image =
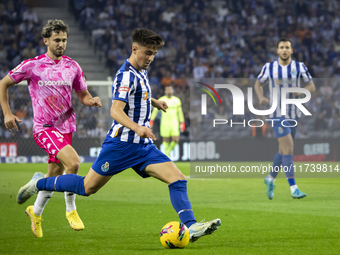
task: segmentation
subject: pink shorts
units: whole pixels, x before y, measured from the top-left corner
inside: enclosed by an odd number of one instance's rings
[[[54,162],[52,163],[57,163],[61,162],[56,158],[56,156],[61,149],[67,145],[71,145],[72,147],[72,133],[65,134],[61,134],[57,129],[53,128],[49,128],[42,131],[33,135],[36,142],[39,146],[47,152],[49,157],[48,162],[49,163]]]

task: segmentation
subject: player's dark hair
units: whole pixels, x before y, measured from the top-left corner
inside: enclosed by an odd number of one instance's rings
[[[69,30],[69,28],[67,24],[65,24],[62,20],[58,20],[56,19],[54,20],[48,20],[47,24],[43,27],[41,34],[43,38],[47,38],[51,37],[52,33],[52,32],[59,33],[60,31],[62,32],[66,32],[68,36]]]
[[[154,47],[157,49],[162,49],[162,48],[164,44],[164,40],[161,36],[154,32],[148,29],[142,28],[136,28],[138,29],[134,29],[132,35],[132,43],[137,43],[145,47],[148,46]]]
[[[277,43],[277,49],[279,45],[281,42],[290,42],[292,49],[293,47],[292,41],[288,38],[284,37],[282,37],[282,39],[281,37]]]

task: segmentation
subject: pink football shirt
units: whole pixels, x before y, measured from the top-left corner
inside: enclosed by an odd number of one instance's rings
[[[26,60],[9,72],[9,76],[16,84],[27,79],[29,92],[32,100],[33,112],[34,116],[33,123],[33,134],[41,131],[44,129],[43,125],[47,124],[57,129],[60,133],[64,134],[72,132],[76,130],[75,113],[71,103],[72,88],[78,93],[87,90],[87,85],[81,68],[77,62],[66,56],[62,56],[62,59],[56,64],[54,60],[50,58],[46,53],[31,59]]]

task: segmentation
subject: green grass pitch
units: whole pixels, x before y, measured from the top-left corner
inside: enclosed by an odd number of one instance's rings
[[[77,232],[70,228],[65,217],[65,205],[63,193],[55,193],[43,212],[43,238],[35,238],[30,229],[30,221],[24,212],[27,206],[34,203],[35,196],[22,205],[16,204],[16,195],[19,188],[30,179],[35,171],[46,172],[47,166],[43,164],[0,164],[0,207],[1,211],[0,236],[0,254],[59,254],[96,254],[266,254],[340,254],[340,178],[298,178],[297,183],[302,191],[307,193],[307,198],[295,201],[290,195],[289,186],[284,178],[277,178],[274,200],[268,200],[265,192],[266,188],[262,178],[226,178],[188,179],[188,192],[197,220],[220,218],[222,222],[221,228],[212,235],[203,238],[181,250],[165,250],[159,242],[159,232],[162,226],[168,222],[179,219],[170,202],[167,185],[152,178],[142,179],[130,169],[114,177],[98,193],[88,197],[77,197],[76,202],[78,211],[85,225],[85,230]],[[189,163],[177,163],[185,175],[190,175]],[[82,164],[79,174],[85,176],[91,164]]]

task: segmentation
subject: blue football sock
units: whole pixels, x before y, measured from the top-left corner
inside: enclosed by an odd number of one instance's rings
[[[282,155],[282,165],[288,182],[290,186],[295,185],[296,185],[295,178],[295,176],[293,164],[293,155]]]
[[[67,191],[68,192],[73,192],[79,195],[86,196],[88,195],[85,193],[84,184],[84,179],[85,177],[74,174],[68,174],[64,175],[50,177],[39,179],[36,186],[40,190],[56,191],[63,192]]]
[[[185,180],[179,180],[177,181],[172,183],[167,187],[169,187],[170,199],[173,206],[176,212],[177,212],[182,223],[186,225],[188,228],[193,224],[197,222],[194,215],[191,204],[188,198],[187,191],[187,181]]]
[[[277,176],[280,170],[280,169],[282,162],[282,156],[278,151],[277,153],[274,157],[272,168],[270,171],[270,175],[275,179]]]

